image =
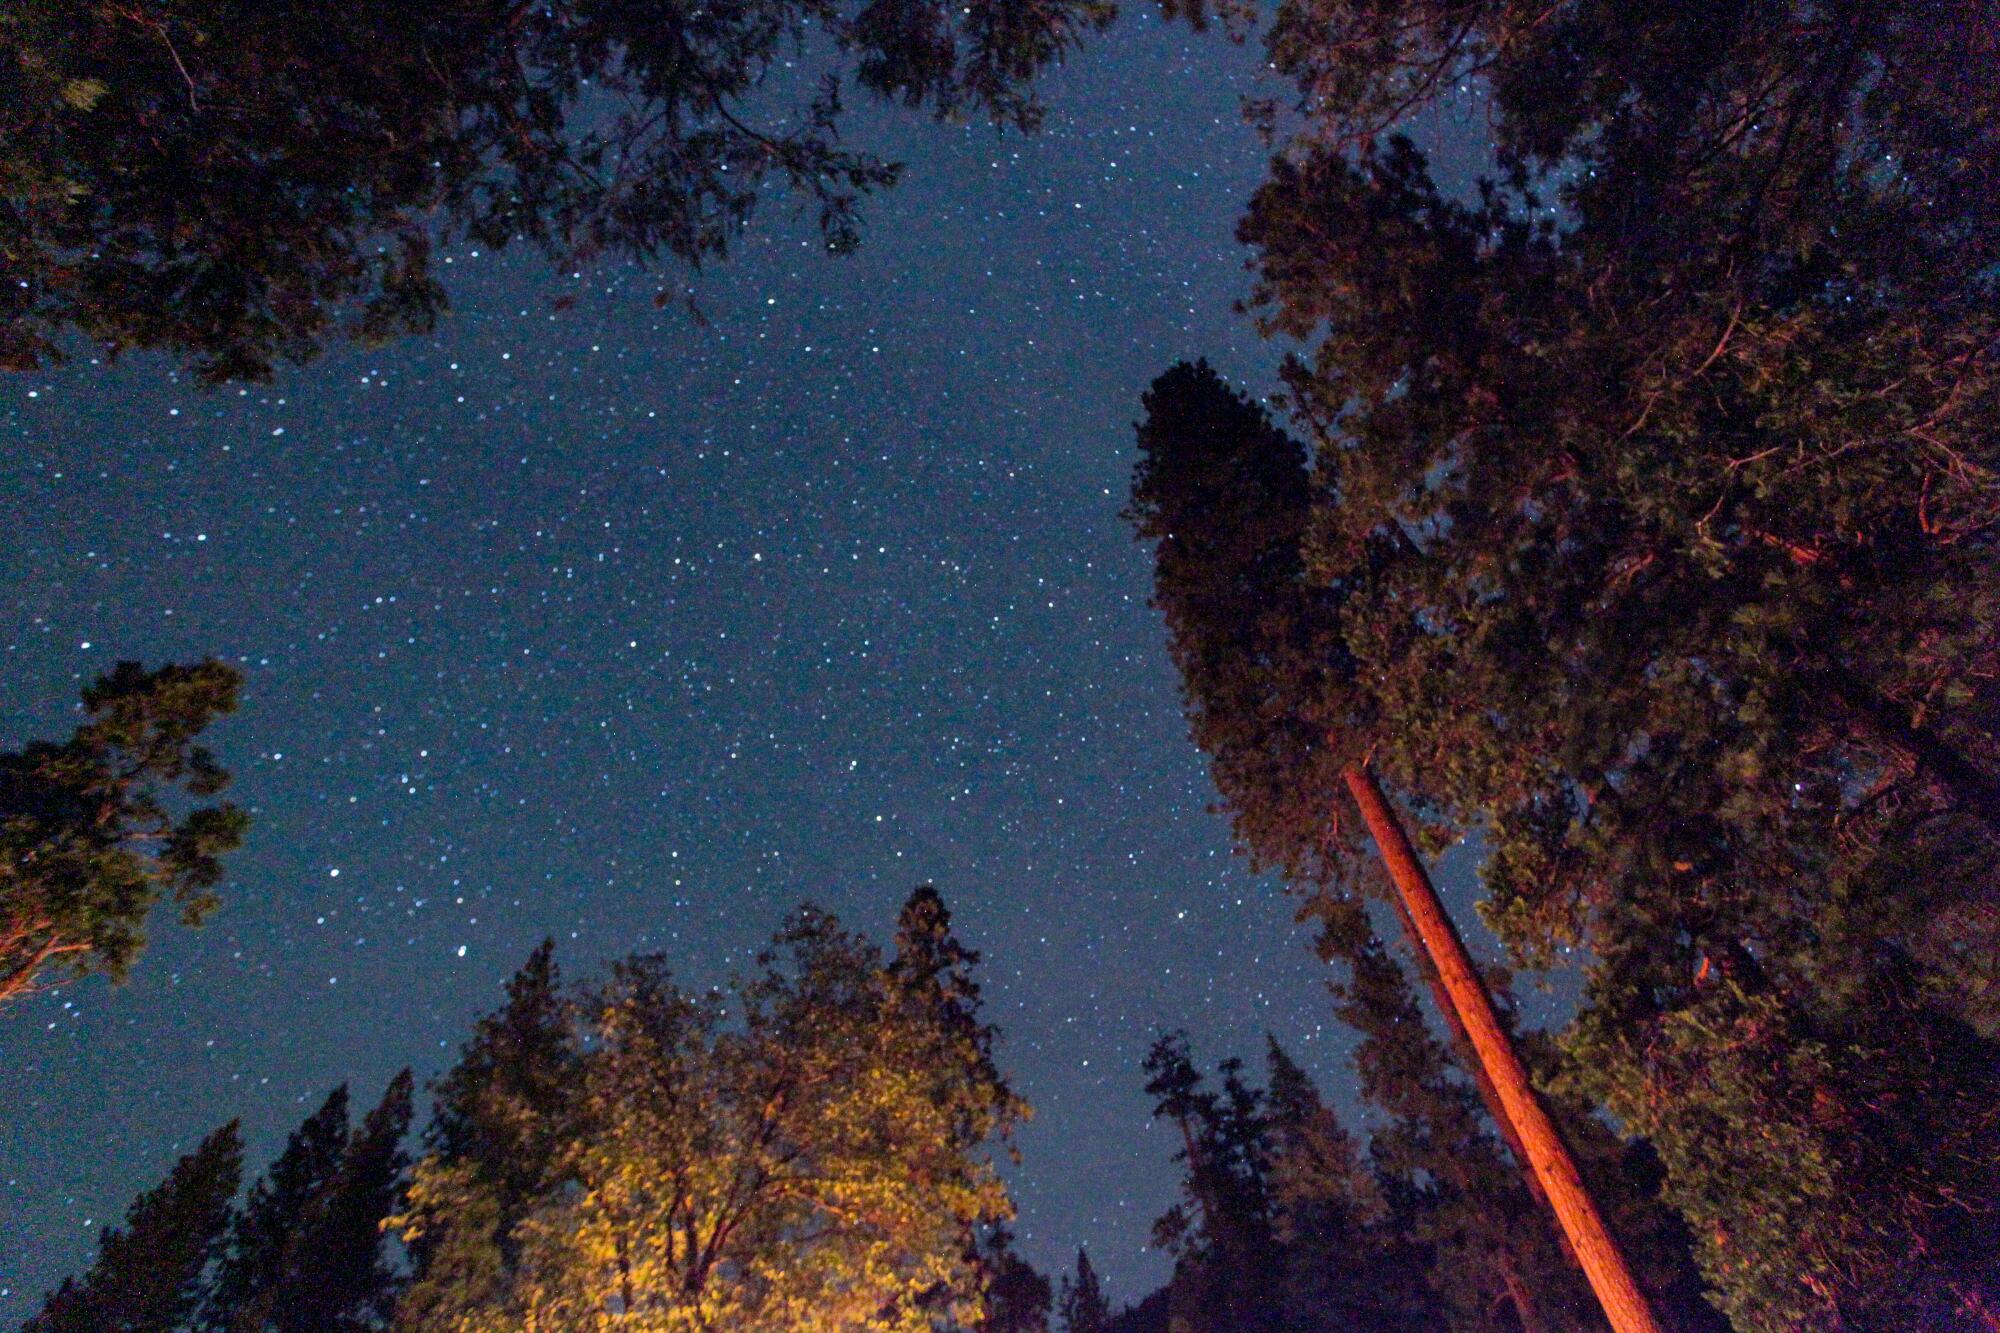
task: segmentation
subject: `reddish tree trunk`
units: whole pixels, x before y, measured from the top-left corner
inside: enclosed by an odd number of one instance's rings
[[[1343,770],[1344,780],[1367,825],[1399,900],[1494,1091],[1506,1124],[1511,1124],[1528,1164],[1615,1333],[1661,1333],[1660,1327],[1559,1133],[1540,1102],[1464,946],[1399,820],[1370,773],[1358,764]]]
[[[1414,922],[1399,896],[1392,900],[1419,973],[1447,1027],[1454,1056],[1473,1081],[1479,1097],[1523,1177],[1527,1189],[1544,1218],[1554,1211],[1537,1175],[1532,1171],[1527,1151],[1501,1103],[1493,1083],[1479,1059],[1469,1035],[1447,993]],[[1542,1333],[1546,1324],[1530,1293],[1510,1264],[1503,1276],[1524,1333]],[[1575,1263],[1577,1258],[1560,1228],[1553,1235],[1561,1254]]]

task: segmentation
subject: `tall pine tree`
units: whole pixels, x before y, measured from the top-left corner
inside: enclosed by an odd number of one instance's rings
[[[2000,257],[2000,92],[1979,71],[2000,51],[2000,27],[1984,3],[1642,6],[1607,0],[1459,6],[1404,0],[1384,5],[1284,4],[1271,31],[1272,62],[1298,86],[1301,133],[1277,158],[1245,221],[1266,327],[1308,344],[1286,378],[1323,475],[1310,538],[1310,582],[1342,593],[1348,647],[1380,710],[1375,763],[1491,842],[1489,918],[1526,959],[1582,942],[1593,959],[1584,1015],[1568,1041],[1580,1083],[1653,1142],[1721,1300],[1746,1333],[1850,1324],[1979,1328],[1996,1301],[1991,1266],[1967,1227],[1997,1210],[1995,1091],[1993,867],[2000,864],[2000,615],[1993,515],[2000,510],[2000,386],[1994,277]],[[1496,167],[1476,199],[1447,197],[1414,147],[1383,132],[1477,78],[1489,92]]]
[[[232,1231],[199,1322],[206,1333],[363,1333],[388,1327],[399,1280],[385,1253],[384,1223],[394,1210],[407,1162],[401,1148],[411,1117],[411,1077],[406,1070],[392,1080],[381,1102],[349,1133],[346,1085],[339,1086],[290,1138],[283,1152],[252,1189]]]
[[[1354,882],[1340,812],[1351,808],[1370,833],[1415,949],[1435,971],[1441,1008],[1472,1049],[1493,1117],[1525,1150],[1519,1166],[1532,1175],[1618,1333],[1654,1333],[1649,1303],[1539,1098],[1402,824],[1368,766],[1379,708],[1349,646],[1346,604],[1356,588],[1315,586],[1306,580],[1304,539],[1314,500],[1304,449],[1204,365],[1178,365],[1161,376],[1145,397],[1131,512],[1141,537],[1156,549],[1155,602],[1165,614],[1195,740],[1211,757],[1212,769],[1243,843],[1294,881],[1320,884],[1320,901],[1339,906],[1332,881]],[[1354,576],[1357,587],[1404,559],[1414,543],[1399,534],[1371,541],[1371,568]],[[1415,622],[1401,632],[1422,635]]]
[[[180,1333],[198,1305],[205,1273],[220,1248],[240,1179],[242,1150],[237,1122],[231,1122],[205,1139],[193,1152],[181,1158],[163,1182],[134,1201],[122,1227],[107,1227],[100,1236],[97,1260],[83,1277],[67,1279],[23,1329],[23,1333]]]

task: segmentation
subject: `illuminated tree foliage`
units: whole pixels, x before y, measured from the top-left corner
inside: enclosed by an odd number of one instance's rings
[[[898,166],[842,143],[843,101],[856,92],[941,118],[978,117],[1030,129],[1041,117],[1031,80],[1115,11],[1111,0],[707,0],[454,0],[244,3],[240,0],[23,0],[0,11],[0,334],[0,364],[20,369],[60,358],[69,330],[110,351],[159,347],[186,358],[202,381],[268,378],[276,361],[304,362],[335,338],[378,339],[431,327],[447,302],[432,252],[438,242],[496,247],[524,239],[565,264],[608,256],[691,265],[722,256],[762,195],[778,189],[816,211],[829,249],[857,242],[859,199],[896,181]]]
[[[194,742],[212,721],[235,710],[241,675],[226,664],[209,661],[148,671],[135,662],[122,662],[82,692],[87,719],[66,742],[39,741],[0,756],[0,1006],[40,987],[97,973],[121,982],[143,946],[150,911],[164,898],[174,902],[186,924],[198,924],[215,906],[222,856],[239,845],[249,823],[246,813],[224,801],[175,810],[177,794],[203,801],[222,792],[230,777],[209,751]]]
[[[930,1330],[938,1320],[977,1325],[996,1266],[982,1261],[979,1235],[1011,1212],[990,1156],[1025,1110],[992,1065],[992,1030],[979,1020],[972,954],[957,943],[936,893],[923,889],[906,904],[891,957],[815,910],[798,913],[729,994],[688,995],[655,956],[620,963],[606,985],[559,1003],[545,955],[539,955],[445,1081],[440,1119],[396,1223],[420,1262],[397,1326],[415,1330],[613,1329]]]
[[[1653,1143],[1719,1302],[1745,1333],[1842,1327],[1991,1328],[1999,1317],[2000,1083],[1995,827],[2000,821],[2000,579],[1994,549],[2000,505],[2000,83],[2000,19],[1989,4],[1690,4],[1295,0],[1273,22],[1269,53],[1300,96],[1271,123],[1295,128],[1244,219],[1266,328],[1306,343],[1285,379],[1317,464],[1307,577],[1339,600],[1339,637],[1369,695],[1376,764],[1451,822],[1486,832],[1489,920],[1527,960],[1582,942],[1592,960],[1584,1009],[1568,1040],[1574,1083]],[[1382,132],[1476,82],[1490,95],[1496,164],[1476,197],[1447,197],[1411,144]]]

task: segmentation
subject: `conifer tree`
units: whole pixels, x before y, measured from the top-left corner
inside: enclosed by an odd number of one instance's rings
[[[338,1171],[310,1207],[287,1247],[284,1274],[266,1326],[276,1333],[362,1333],[387,1327],[399,1283],[386,1253],[384,1225],[398,1201],[408,1161],[402,1148],[412,1116],[411,1075],[406,1069],[392,1079],[381,1102],[368,1114],[346,1143]]]
[[[545,939],[508,983],[502,1009],[480,1019],[457,1064],[438,1081],[434,1117],[425,1134],[426,1153],[416,1169],[416,1187],[427,1201],[422,1229],[405,1235],[415,1277],[398,1308],[398,1328],[435,1327],[443,1309],[474,1307],[499,1300],[509,1266],[519,1260],[515,1231],[545,1192],[561,1180],[558,1155],[578,1115],[579,1063],[574,1016],[565,998],[551,940]]]
[[[1284,1252],[1283,1325],[1287,1330],[1358,1329],[1374,1333],[1414,1332],[1435,1323],[1439,1308],[1430,1296],[1425,1251],[1391,1226],[1383,1192],[1349,1132],[1304,1071],[1272,1038],[1267,1043],[1266,1123],[1272,1236]]]
[[[1012,1248],[1013,1234],[1003,1224],[983,1228],[973,1251],[973,1262],[978,1271],[983,1292],[981,1316],[968,1327],[976,1333],[1050,1333],[1049,1319],[1054,1295],[1048,1280]]]
[[[411,1118],[411,1078],[407,1070],[393,1078],[382,1100],[350,1135],[345,1084],[337,1088],[292,1136],[269,1172],[254,1186],[234,1228],[203,1313],[201,1326],[216,1333],[363,1333],[388,1327],[399,1282],[385,1255],[384,1222],[394,1210],[407,1162],[401,1147]]]
[[[1367,939],[1344,956],[1350,975],[1340,988],[1340,1017],[1364,1036],[1355,1056],[1363,1098],[1385,1111],[1389,1121],[1372,1135],[1371,1150],[1395,1215],[1394,1229],[1418,1242],[1430,1256],[1428,1284],[1443,1304],[1443,1321],[1454,1329],[1572,1333],[1602,1328],[1597,1313],[1534,1211],[1535,1205],[1497,1140],[1483,1125],[1472,1089],[1452,1077],[1449,1056],[1427,1029],[1401,969],[1377,940]]]
[[[2000,33],[1983,5],[1446,5],[1413,0],[1385,5],[1286,4],[1272,30],[1272,61],[1298,85],[1304,133],[1280,154],[1245,220],[1266,327],[1307,343],[1286,379],[1322,471],[1307,580],[1342,593],[1348,644],[1380,710],[1375,764],[1455,822],[1487,831],[1489,920],[1530,961],[1582,942],[1594,958],[1583,1017],[1567,1041],[1580,1084],[1653,1142],[1720,1300],[1745,1333],[1842,1324],[1977,1328],[1996,1300],[1990,1270],[1960,1224],[1996,1210],[1991,1104],[1995,1030],[1990,897],[2000,815],[2000,604],[1993,543],[2000,409],[1993,275],[2000,257],[1995,84],[1968,71],[1991,62]],[[1497,167],[1475,200],[1447,198],[1414,148],[1382,132],[1475,76],[1490,90]]]
[[[139,1196],[128,1211],[123,1227],[106,1227],[100,1236],[97,1260],[83,1277],[67,1279],[23,1329],[23,1333],[179,1333],[200,1299],[202,1277],[220,1247],[240,1177],[242,1152],[238,1126],[233,1121],[207,1137],[195,1150],[180,1159],[162,1184]]]
[[[244,1207],[238,1210],[201,1315],[201,1327],[208,1333],[261,1333],[284,1284],[287,1248],[339,1172],[348,1136],[348,1090],[343,1083],[289,1136],[284,1150],[251,1189]]]
[[[1447,1017],[1472,1045],[1494,1116],[1527,1149],[1521,1168],[1534,1177],[1618,1333],[1651,1333],[1656,1327],[1645,1296],[1532,1086],[1455,929],[1367,762],[1378,706],[1356,671],[1345,605],[1358,590],[1385,573],[1415,545],[1400,533],[1371,538],[1366,566],[1335,587],[1306,582],[1304,540],[1314,498],[1304,449],[1207,367],[1181,364],[1162,375],[1145,396],[1130,516],[1156,552],[1155,602],[1164,612],[1195,742],[1210,754],[1212,770],[1241,840],[1257,859],[1281,867],[1293,883],[1354,882],[1339,811],[1349,801],[1375,844],[1415,949],[1436,969]],[[1323,890],[1319,903],[1339,907],[1338,896]],[[1417,634],[1415,624],[1384,633]]]
[[[1146,1058],[1147,1093],[1155,1099],[1155,1115],[1174,1124],[1182,1144],[1175,1157],[1184,1165],[1183,1202],[1169,1209],[1155,1225],[1154,1243],[1176,1257],[1170,1317],[1193,1331],[1244,1333],[1283,1327],[1281,1263],[1273,1232],[1267,1175],[1269,1148],[1260,1093],[1242,1080],[1240,1060],[1224,1060],[1220,1091],[1210,1089],[1191,1061],[1185,1035],[1177,1032],[1158,1039]]]
[[[38,988],[97,973],[122,982],[144,944],[148,917],[162,898],[174,902],[186,924],[198,924],[215,906],[222,856],[239,845],[249,822],[243,810],[226,802],[197,804],[177,815],[172,802],[177,793],[201,802],[224,790],[230,775],[196,739],[215,719],[235,711],[241,678],[237,670],[213,660],[146,671],[137,662],[122,662],[82,692],[88,719],[64,742],[37,741],[0,757],[0,1007]]]
[[[1105,1333],[1111,1317],[1111,1311],[1102,1291],[1101,1283],[1084,1249],[1079,1248],[1074,1276],[1065,1275],[1061,1281],[1057,1304],[1061,1333]]]

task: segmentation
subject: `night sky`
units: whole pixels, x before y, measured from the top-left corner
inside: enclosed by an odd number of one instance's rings
[[[1166,1273],[1145,1234],[1174,1191],[1169,1135],[1150,1131],[1139,1061],[1157,1031],[1186,1025],[1203,1060],[1259,1052],[1268,1029],[1336,1092],[1351,1081],[1317,966],[1282,894],[1236,859],[1182,719],[1143,551],[1122,519],[1140,391],[1175,358],[1202,354],[1256,393],[1271,390],[1278,356],[1231,307],[1248,285],[1232,229],[1264,156],[1236,109],[1259,64],[1254,50],[1130,19],[1048,82],[1049,127],[1032,139],[862,114],[853,137],[910,163],[906,184],[871,204],[861,253],[829,260],[810,225],[771,200],[735,258],[691,280],[708,326],[651,298],[684,278],[623,267],[560,274],[527,252],[453,251],[444,272],[456,310],[433,337],[334,353],[265,387],[200,391],[166,359],[143,357],[0,381],[1,747],[69,731],[80,685],[118,660],[231,659],[248,675],[243,709],[211,734],[256,822],[210,925],[195,933],[161,921],[130,985],[78,984],[0,1017],[0,1323],[17,1323],[180,1152],[222,1121],[241,1116],[255,1168],[337,1081],[370,1104],[400,1066],[435,1075],[537,940],[552,934],[571,977],[634,949],[665,951],[688,983],[719,981],[806,898],[883,939],[910,888],[936,882],[982,967],[1006,1069],[1037,1110],[1013,1172],[1024,1252],[1052,1270],[1087,1242],[1115,1297],[1134,1298]]]

